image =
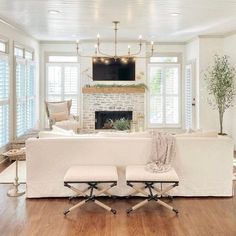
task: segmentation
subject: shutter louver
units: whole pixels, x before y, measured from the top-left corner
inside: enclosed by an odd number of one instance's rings
[[[187,65],[185,68],[185,128],[187,129],[192,128],[192,94],[192,70],[191,65]]]
[[[25,61],[23,60],[16,60],[16,97],[17,101],[16,110],[16,133],[17,137],[18,137],[22,135],[26,132],[27,128],[26,127],[26,83],[26,68]]]
[[[166,98],[166,124],[171,124],[171,125],[180,123],[179,122],[179,100],[178,93],[179,87],[178,89],[179,82],[179,78],[178,80],[179,74],[179,72],[177,67],[175,67],[169,68],[169,67],[165,69],[165,78]]]
[[[9,141],[9,67],[8,58],[3,56],[0,56],[0,147],[2,147],[8,143]]]
[[[24,134],[29,130],[34,128],[36,124],[36,107],[35,80],[35,66],[33,62],[24,60],[22,59],[16,59],[16,104],[17,102],[16,109],[16,136],[18,137]]]

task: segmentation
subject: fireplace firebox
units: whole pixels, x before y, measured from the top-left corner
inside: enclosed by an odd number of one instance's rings
[[[119,119],[124,118],[130,120],[132,120],[132,111],[95,111],[95,129],[113,129],[113,122],[114,122]]]

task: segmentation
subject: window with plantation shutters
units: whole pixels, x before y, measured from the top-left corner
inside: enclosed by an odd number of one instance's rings
[[[3,55],[0,55],[0,147],[2,147],[9,143],[9,139],[9,64],[8,57]]]
[[[79,90],[79,65],[76,63],[72,64],[64,63],[58,64],[54,63],[50,63],[46,65],[48,66],[47,67],[46,96],[46,100],[50,102],[51,101],[57,101],[72,100],[71,114],[76,115],[78,115],[78,100],[79,94],[78,96]]]
[[[25,59],[16,58],[16,75],[15,79],[16,97],[16,136],[18,137],[26,133],[31,129],[35,128],[36,122],[36,105],[35,82],[35,66],[33,62]]]
[[[187,129],[191,128],[195,128],[194,113],[195,100],[194,87],[194,64],[192,63],[185,65],[185,128]]]
[[[149,65],[149,110],[149,127],[180,127],[181,123],[180,114],[181,114],[180,107],[180,64],[162,64],[154,63]]]

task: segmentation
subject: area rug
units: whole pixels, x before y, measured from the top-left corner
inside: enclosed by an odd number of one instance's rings
[[[14,162],[0,173],[0,184],[10,184],[14,182],[16,171],[16,166],[15,162]],[[19,183],[26,183],[26,161],[19,161],[18,164],[18,171]]]

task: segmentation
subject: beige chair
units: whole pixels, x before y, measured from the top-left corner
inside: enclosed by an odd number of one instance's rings
[[[46,109],[46,113],[49,121],[49,126],[51,130],[53,125],[61,128],[67,130],[72,130],[76,133],[78,132],[79,126],[79,121],[78,117],[76,117],[70,114],[71,104],[72,106],[72,100],[68,100],[70,101],[51,102],[45,102]]]

